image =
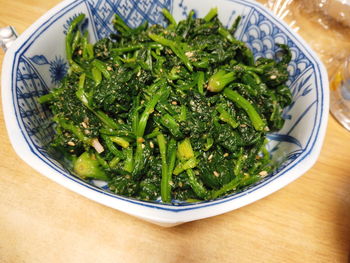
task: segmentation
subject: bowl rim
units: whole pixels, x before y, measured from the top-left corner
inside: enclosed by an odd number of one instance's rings
[[[55,6],[43,15],[22,34],[6,52],[2,68],[2,102],[6,126],[11,143],[18,156],[38,172],[69,189],[97,202],[132,215],[157,223],[173,224],[196,220],[228,212],[256,201],[282,188],[299,177],[313,166],[319,155],[323,142],[327,125],[329,102],[328,77],[326,69],[317,56],[300,36],[291,30],[287,24],[262,5],[253,1],[231,0],[224,0],[232,3],[237,2],[255,9],[267,17],[281,28],[303,51],[318,69],[319,75],[316,81],[320,87],[320,108],[315,111],[320,114],[319,119],[315,118],[317,129],[310,134],[311,147],[306,146],[304,152],[293,162],[285,167],[274,176],[252,188],[239,193],[215,200],[179,206],[155,203],[128,198],[104,191],[70,175],[62,173],[50,163],[41,158],[40,154],[31,145],[27,138],[27,133],[17,117],[14,82],[15,76],[14,71],[17,60],[31,43],[53,23],[68,11],[87,1],[85,0],[66,0]]]

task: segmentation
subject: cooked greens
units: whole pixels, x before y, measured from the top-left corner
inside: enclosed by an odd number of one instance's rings
[[[238,191],[268,175],[275,168],[266,149],[266,132],[279,130],[283,126],[282,109],[291,103],[291,93],[285,83],[288,78],[287,66],[292,56],[287,46],[281,44],[276,59],[260,58],[255,61],[252,52],[245,44],[233,37],[240,18],[228,29],[223,26],[217,16],[217,9],[213,8],[204,18],[195,18],[193,10],[189,14],[187,19],[177,22],[167,10],[163,10],[163,15],[169,22],[168,26],[142,24],[136,28],[130,28],[117,14],[113,22],[116,33],[93,44],[88,42],[88,33],[79,31],[79,24],[85,20],[83,13],[72,21],[66,37],[66,54],[70,67],[69,72],[56,89],[38,99],[42,103],[47,103],[52,112],[56,132],[50,147],[64,154],[72,163],[72,173],[84,179],[95,179],[107,181],[110,190],[118,194],[145,200],[156,200],[160,198],[162,202],[208,200]]]

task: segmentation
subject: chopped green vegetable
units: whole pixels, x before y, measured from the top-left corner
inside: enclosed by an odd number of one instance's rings
[[[146,22],[135,28],[131,28],[117,14],[112,22],[116,33],[91,44],[87,32],[81,32],[79,26],[86,17],[82,13],[72,21],[68,29],[65,42],[67,59],[70,66],[69,72],[55,89],[39,98],[39,103],[46,103],[52,111],[56,133],[49,147],[61,152],[71,162],[72,172],[83,179],[98,179],[108,182],[109,190],[117,194],[149,201],[159,200],[170,205],[174,201],[193,202],[218,198],[241,190],[272,172],[275,167],[266,149],[266,132],[279,130],[283,125],[282,110],[292,102],[292,95],[285,83],[288,79],[287,67],[292,54],[286,45],[280,45],[275,59],[259,58],[255,60],[252,51],[241,41],[234,37],[241,18],[237,18],[231,27],[226,27],[218,20],[218,8],[212,8],[204,18],[196,18],[194,11],[190,11],[185,20],[177,21],[168,10],[161,10],[169,26],[150,25]]]
[[[79,156],[79,158],[75,161],[74,166],[74,172],[79,176],[83,178],[90,178],[102,180],[108,180],[107,176],[100,166],[100,164],[95,154],[89,154],[88,152],[84,152],[83,154]]]

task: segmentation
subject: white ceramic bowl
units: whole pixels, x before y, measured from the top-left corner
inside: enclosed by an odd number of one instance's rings
[[[6,124],[11,142],[15,150],[20,157],[39,172],[60,184],[90,199],[151,222],[161,225],[168,226],[213,216],[230,211],[248,204],[266,196],[283,187],[303,174],[314,164],[319,154],[324,138],[328,115],[328,84],[327,75],[323,65],[305,42],[285,24],[259,4],[252,1],[232,0],[204,0],[200,1],[182,0],[145,0],[141,1],[113,0],[106,1],[96,0],[69,0],[63,2],[48,12],[20,36],[6,53],[2,70],[2,97]],[[171,205],[141,201],[116,195],[110,192],[102,185],[98,185],[93,181],[84,181],[72,175],[46,151],[45,146],[49,143],[53,133],[49,119],[50,113],[37,103],[36,98],[48,92],[67,72],[64,43],[65,33],[70,21],[79,13],[85,13],[88,19],[82,26],[88,29],[92,41],[108,36],[113,30],[110,21],[116,11],[131,26],[137,26],[145,19],[152,23],[164,23],[160,10],[167,7],[177,19],[183,19],[192,8],[198,17],[204,16],[211,7],[218,7],[219,18],[226,25],[230,25],[239,14],[243,17],[236,33],[237,38],[246,42],[256,57],[272,57],[277,49],[276,43],[287,44],[291,49],[293,57],[289,67],[290,77],[288,83],[293,95],[293,103],[284,110],[285,124],[281,131],[269,135],[269,149],[274,159],[284,160],[278,170],[241,192],[212,201],[207,201],[193,204]]]

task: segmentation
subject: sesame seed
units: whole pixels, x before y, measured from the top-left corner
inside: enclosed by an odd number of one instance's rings
[[[213,173],[215,177],[219,177],[220,174],[216,171],[213,172]]]
[[[82,122],[81,125],[86,129],[88,127],[86,123],[84,122]]]
[[[173,101],[171,102],[173,105],[177,105],[177,101]]]
[[[137,142],[142,143],[146,140],[143,139],[145,138],[139,137],[137,138]]]
[[[229,156],[229,153],[226,153],[222,156],[226,157]]]
[[[151,143],[149,143],[151,148],[153,149],[154,147],[154,145],[152,141],[149,142]]]
[[[195,53],[189,51],[184,54],[188,57],[189,57],[189,58],[193,56],[194,54]]]
[[[75,146],[75,143],[73,141],[69,141],[67,144],[70,146]]]
[[[240,124],[240,127],[247,127],[247,125],[245,124]]]
[[[112,67],[108,66],[107,65],[107,70],[110,71],[112,70]]]
[[[277,76],[275,75],[271,75],[270,78],[271,79],[273,80],[277,78]]]
[[[268,175],[267,171],[263,170],[265,171],[262,171],[258,174],[263,177],[264,177]]]
[[[209,161],[213,158],[213,154],[209,155],[208,159]]]
[[[143,149],[145,148],[145,144],[142,143],[141,146],[142,150]]]

